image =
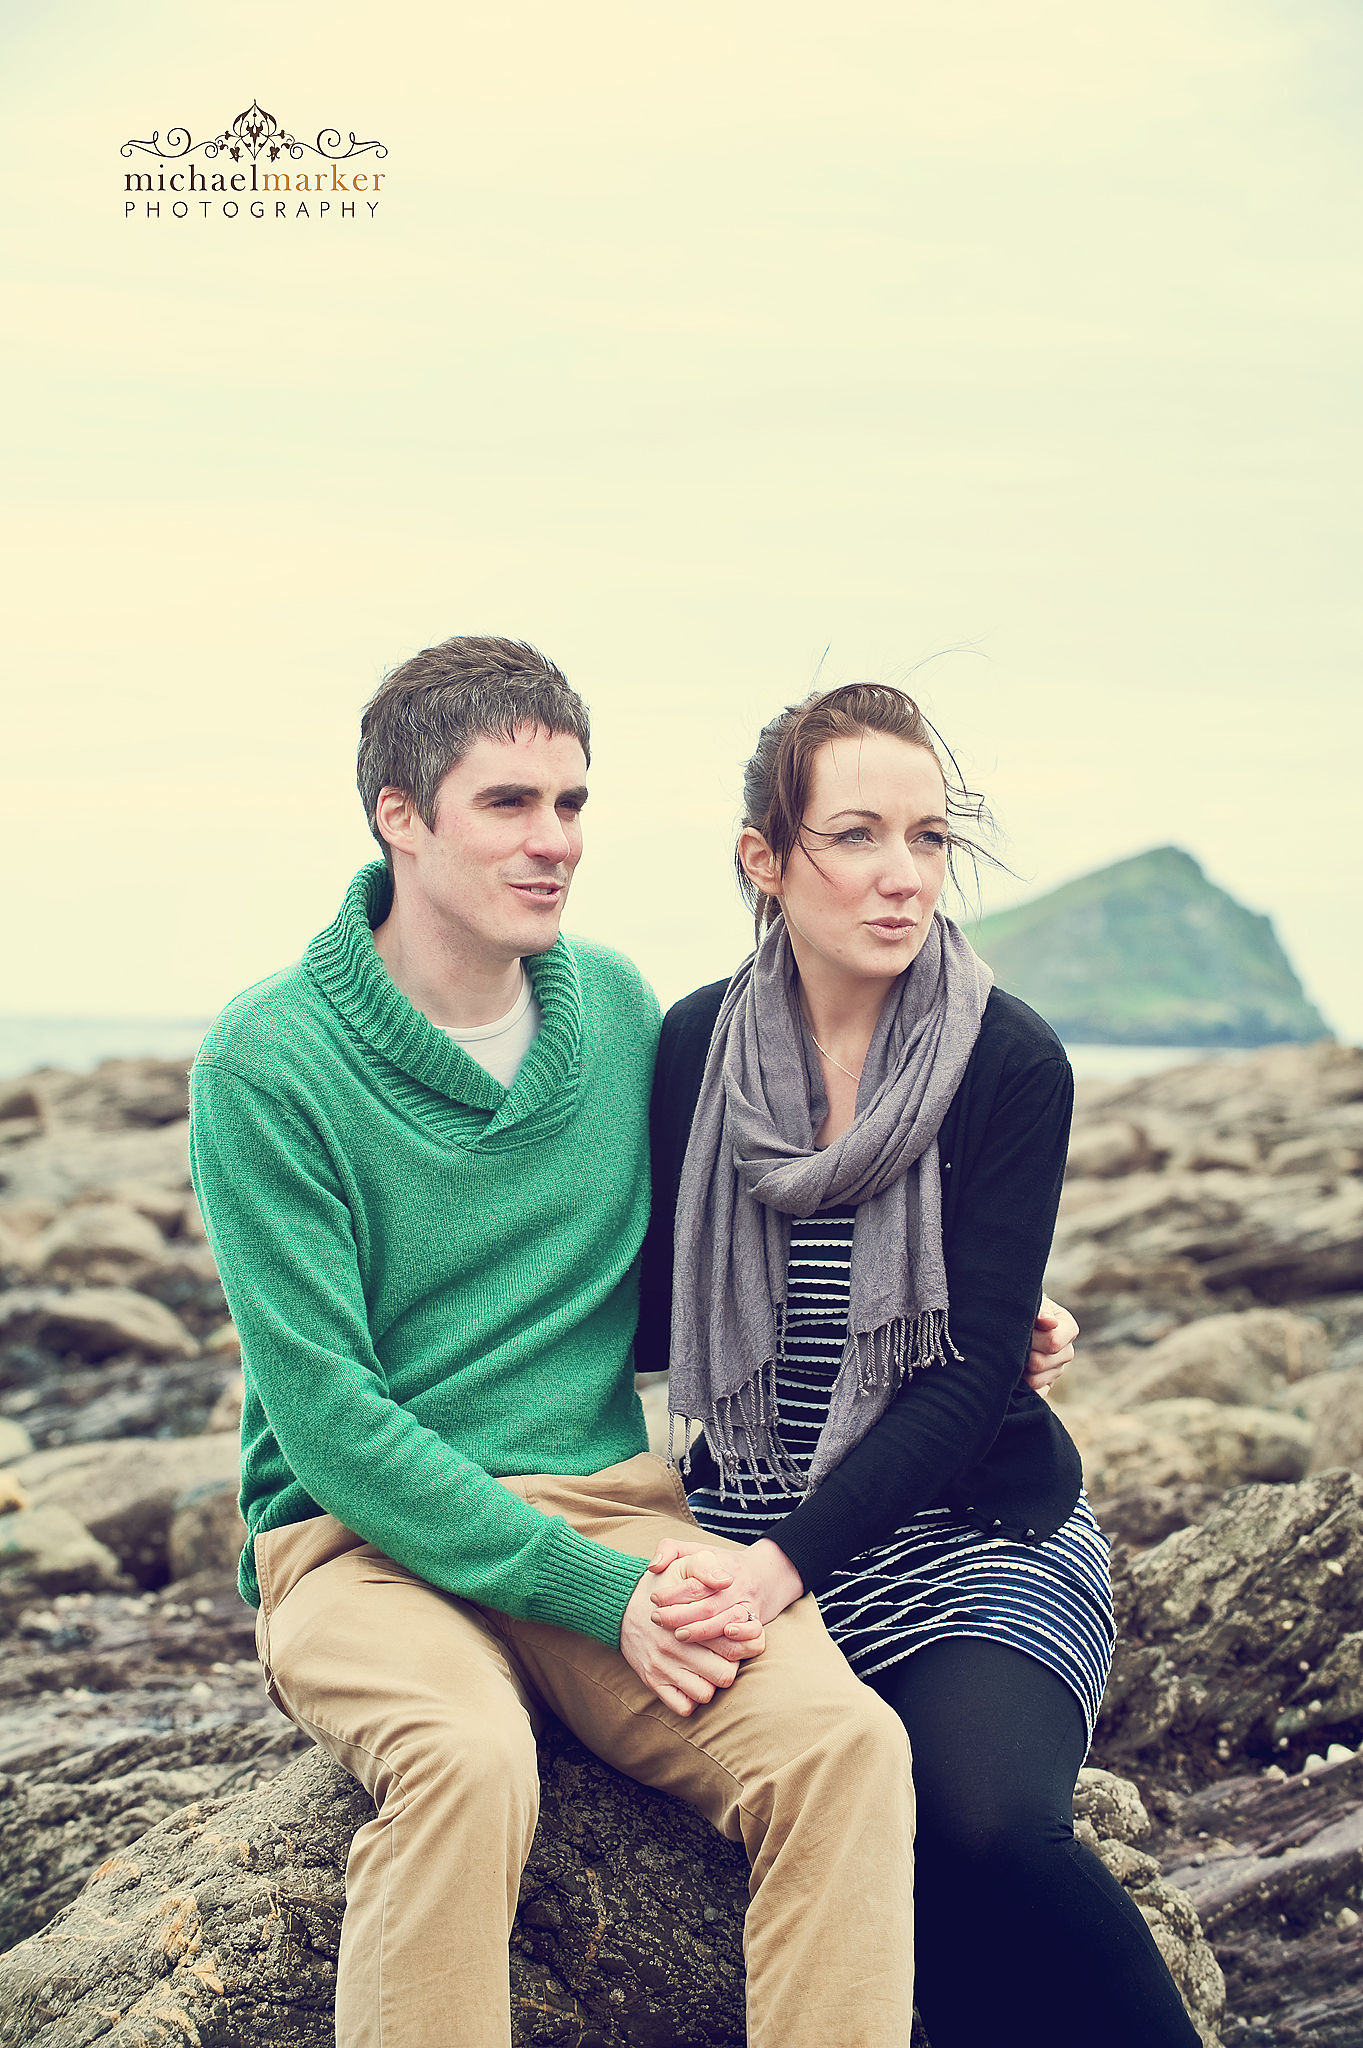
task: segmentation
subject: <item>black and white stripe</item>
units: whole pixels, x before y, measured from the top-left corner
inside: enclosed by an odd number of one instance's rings
[[[819,1590],[819,1611],[857,1673],[867,1677],[934,1641],[953,1636],[983,1637],[1034,1656],[1074,1690],[1092,1735],[1112,1654],[1114,1631],[1107,1542],[1083,1496],[1069,1518],[1051,1538],[1033,1545],[990,1536],[935,1508],[918,1512],[889,1539],[855,1556]],[[776,1380],[782,1442],[801,1473],[810,1468],[845,1342],[855,1208],[839,1208],[792,1222],[784,1352]],[[772,1529],[790,1511],[791,1498],[760,1468],[757,1488],[747,1476],[738,1492],[701,1489],[689,1496],[691,1510],[705,1530],[747,1543]]]

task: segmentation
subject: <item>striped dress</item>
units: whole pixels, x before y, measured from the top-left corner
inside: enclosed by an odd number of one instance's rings
[[[859,1553],[817,1591],[821,1615],[855,1671],[866,1678],[942,1638],[967,1636],[988,1639],[1035,1657],[1071,1687],[1083,1711],[1090,1742],[1112,1654],[1115,1633],[1106,1541],[1084,1496],[1052,1537],[1030,1544],[988,1535],[953,1518],[949,1510],[929,1507],[913,1515],[887,1540]],[[854,1209],[846,1206],[792,1222],[784,1357],[778,1369],[777,1388],[782,1443],[802,1472],[809,1471],[846,1338]],[[760,1488],[745,1474],[740,1490],[701,1489],[688,1496],[692,1513],[706,1531],[747,1543],[775,1530],[794,1502],[759,1465]],[[939,1370],[963,1370],[950,1360]]]

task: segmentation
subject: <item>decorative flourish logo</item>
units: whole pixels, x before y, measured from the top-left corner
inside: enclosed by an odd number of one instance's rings
[[[127,160],[140,152],[162,164],[187,166],[187,170],[130,171],[125,174],[125,219],[138,211],[139,195],[148,194],[146,218],[161,218],[160,194],[171,194],[170,217],[188,218],[192,199],[206,218],[216,208],[227,218],[237,218],[241,209],[235,194],[249,195],[248,212],[256,218],[268,217],[267,199],[273,200],[273,218],[325,218],[332,210],[331,198],[318,198],[315,217],[302,195],[361,193],[370,219],[375,217],[385,173],[372,169],[342,173],[340,166],[367,155],[371,162],[388,157],[387,147],[376,139],[360,141],[352,128],[347,138],[336,128],[321,128],[312,142],[298,138],[255,100],[223,129],[195,143],[188,128],[177,126],[144,139],[129,138],[119,152]],[[339,202],[340,218],[356,218],[357,201],[349,197]],[[221,166],[210,174],[202,166],[223,158],[240,167],[232,172]],[[276,167],[286,165],[303,164],[302,170]]]

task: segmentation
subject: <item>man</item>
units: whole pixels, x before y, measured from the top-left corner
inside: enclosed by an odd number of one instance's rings
[[[736,1607],[719,1641],[688,1644],[652,1622],[652,1593],[691,1575],[720,1590],[727,1575],[705,1551],[651,1578],[645,1565],[661,1541],[695,1541],[678,1476],[649,1453],[632,1375],[637,1256],[647,1216],[647,1105],[659,1013],[653,995],[625,958],[558,932],[581,841],[590,742],[585,707],[550,662],[522,643],[461,637],[418,655],[387,678],[363,715],[359,788],[385,860],[363,869],[301,963],[237,997],[204,1041],[191,1083],[193,1176],[244,1351],[242,1594],[259,1607],[258,1644],[272,1700],[365,1784],[377,1809],[351,1846],[337,1991],[339,2048],[505,2048],[510,2038],[507,1940],[538,1810],[534,1719],[547,1708],[622,1772],[688,1800],[749,1852],[753,1886],[746,1928],[750,2042],[761,2048],[906,2048],[911,2008],[911,1782],[901,1724],[848,1670],[806,1597],[772,1626]]]

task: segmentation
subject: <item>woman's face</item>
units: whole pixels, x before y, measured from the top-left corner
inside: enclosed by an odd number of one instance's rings
[[[891,981],[905,971],[923,945],[945,880],[949,831],[943,775],[929,750],[889,734],[866,731],[852,739],[827,742],[815,759],[804,823],[809,855],[796,846],[776,887],[802,975],[828,981]]]

